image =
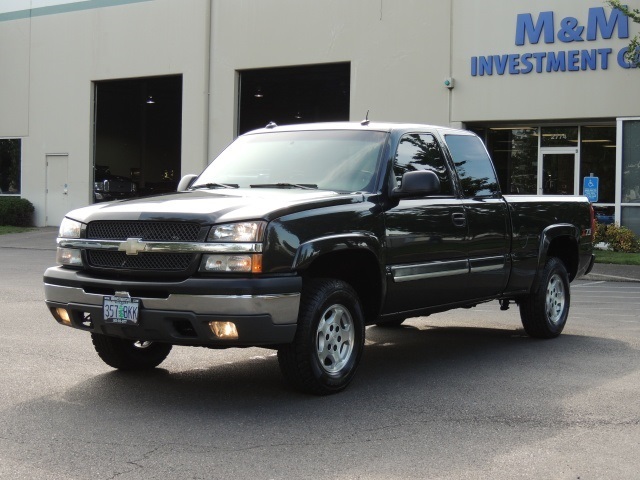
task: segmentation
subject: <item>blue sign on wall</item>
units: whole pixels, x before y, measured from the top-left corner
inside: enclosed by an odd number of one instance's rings
[[[628,62],[625,56],[629,46],[614,51],[611,47],[597,48],[589,43],[599,40],[611,40],[617,32],[617,39],[629,39],[629,18],[618,9],[612,9],[608,15],[604,7],[593,7],[588,9],[586,21],[570,16],[558,19],[553,11],[539,12],[536,17],[531,13],[517,14],[516,23],[515,44],[518,48],[527,45],[538,45],[540,41],[551,46],[558,41],[560,46],[567,46],[560,49],[544,48],[548,51],[519,51],[511,53],[480,55],[471,57],[471,76],[514,75],[536,73],[568,72],[594,70],[606,70],[617,61],[618,66],[625,69],[635,68],[635,64]],[[636,53],[640,58],[640,49]]]
[[[584,177],[583,188],[583,193],[588,199],[592,203],[598,202],[599,182],[599,177]]]

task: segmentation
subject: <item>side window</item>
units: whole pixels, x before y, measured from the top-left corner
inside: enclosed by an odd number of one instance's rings
[[[410,171],[423,170],[431,170],[439,177],[440,183],[440,195],[452,195],[453,191],[449,175],[442,152],[437,142],[433,136],[429,134],[407,134],[400,140],[394,160],[393,170],[397,185],[399,186],[403,174]]]
[[[445,135],[445,141],[451,153],[457,174],[458,174],[465,197],[491,197],[500,193],[499,185],[493,165],[481,141],[478,137],[471,135]]]

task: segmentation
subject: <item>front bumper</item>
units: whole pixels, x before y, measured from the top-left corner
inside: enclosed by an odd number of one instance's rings
[[[191,278],[175,282],[148,282],[98,279],[87,276],[84,272],[53,266],[44,273],[45,301],[56,320],[61,321],[55,310],[62,307],[69,312],[70,326],[91,332],[135,340],[159,341],[180,345],[190,345],[216,347],[261,346],[291,343],[295,335],[301,288],[301,278],[295,276],[250,279]],[[105,322],[103,316],[103,296],[126,291],[131,297],[140,299],[141,306],[137,325],[124,325]],[[233,340],[217,338],[208,326],[211,321],[234,322],[238,331],[238,338]]]

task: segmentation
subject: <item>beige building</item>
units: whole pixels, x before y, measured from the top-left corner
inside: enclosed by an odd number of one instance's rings
[[[640,75],[622,56],[632,36],[639,33],[639,26],[596,0],[435,1],[409,0],[11,0],[0,3],[0,195],[19,195],[34,203],[36,225],[57,225],[67,210],[106,199],[171,191],[182,174],[198,172],[238,134],[273,121],[279,124],[333,120],[373,120],[429,123],[470,128],[482,136],[495,161],[504,193],[585,193],[595,202],[601,221],[618,221],[640,233],[640,96],[634,94]],[[640,8],[640,0],[628,0],[629,7]]]

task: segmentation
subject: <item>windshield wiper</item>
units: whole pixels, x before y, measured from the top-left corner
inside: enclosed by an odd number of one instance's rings
[[[201,189],[208,188],[206,189],[225,188],[239,188],[239,184],[233,184],[213,183],[208,183],[204,184],[200,184],[192,186],[191,189]]]
[[[271,184],[253,184],[249,186],[252,188],[296,188],[309,190],[313,190],[318,188],[316,184],[304,184],[282,183],[273,183]]]

